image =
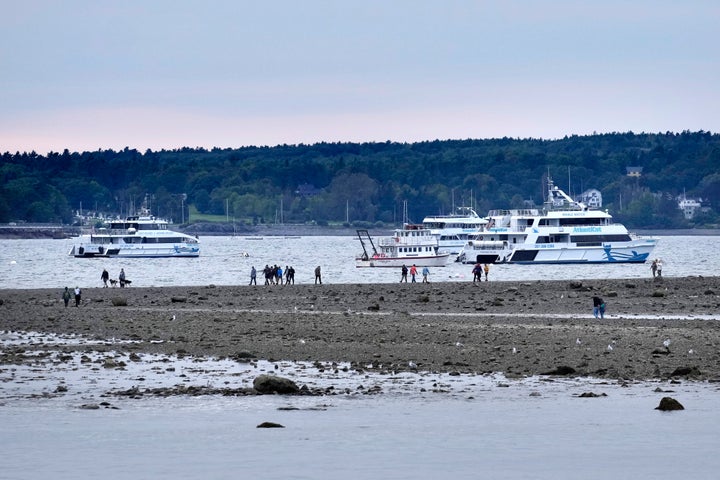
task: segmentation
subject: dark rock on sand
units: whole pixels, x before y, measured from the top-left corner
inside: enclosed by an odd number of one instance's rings
[[[282,425],[277,423],[271,422],[264,422],[260,424],[255,428],[286,428]]]
[[[679,376],[700,376],[701,373],[697,367],[677,367],[671,374],[672,377]]]
[[[541,375],[553,375],[560,376],[571,375],[576,373],[576,370],[574,368],[567,366],[559,366],[554,369],[544,373],[541,373]]]
[[[267,375],[263,374],[255,378],[253,384],[254,389],[263,394],[271,394],[275,393],[280,394],[297,394],[300,390],[298,386],[292,380],[285,378],[272,375]]]
[[[663,397],[660,402],[659,406],[654,409],[664,411],[684,410],[684,406],[679,402],[671,397]]]
[[[593,392],[585,392],[579,395],[578,394],[578,398],[594,398],[605,397],[608,395],[604,393],[597,394]]]

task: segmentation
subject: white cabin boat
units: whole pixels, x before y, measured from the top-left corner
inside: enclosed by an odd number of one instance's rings
[[[392,236],[377,239],[377,247],[373,241],[367,230],[357,230],[358,237],[364,252],[356,258],[356,267],[398,267],[414,265],[418,267],[439,267],[447,265],[450,254],[438,252],[438,240],[431,232],[420,225],[405,225],[405,228],[395,230]]]
[[[77,258],[108,257],[139,258],[162,257],[198,257],[200,252],[199,241],[196,237],[168,229],[168,222],[150,215],[144,208],[143,215],[130,216],[123,220],[116,220],[110,221],[109,226],[78,237],[69,254]]]
[[[448,215],[440,215],[426,216],[423,220],[422,225],[429,230],[438,240],[438,251],[442,253],[446,252],[455,255],[459,254],[472,236],[481,233],[489,221],[481,217],[470,207],[457,207],[457,213]]]
[[[612,221],[612,216],[605,211],[588,209],[583,203],[575,201],[548,180],[548,198],[543,209],[495,210],[489,212],[489,222],[484,232],[478,234],[468,241],[458,259],[464,263],[566,264],[571,263],[642,263],[646,261],[657,244],[657,239],[632,237],[623,225]]]

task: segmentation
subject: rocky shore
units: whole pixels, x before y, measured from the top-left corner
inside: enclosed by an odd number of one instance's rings
[[[63,307],[60,290],[0,290],[0,330],[7,332],[28,331],[131,341],[126,343],[65,344],[56,348],[66,352],[119,350],[129,353],[160,353],[246,360],[348,362],[356,369],[370,368],[391,372],[411,370],[458,373],[502,372],[509,378],[543,374],[586,376],[620,380],[670,379],[674,378],[720,381],[720,277],[563,281],[352,285],[228,286],[84,289],[80,307]],[[19,347],[0,345],[0,365],[16,363],[30,350],[46,348],[42,344]],[[592,296],[601,295],[608,305],[604,320],[592,316]]]

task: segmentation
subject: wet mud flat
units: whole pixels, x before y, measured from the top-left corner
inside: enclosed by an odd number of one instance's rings
[[[586,376],[618,380],[677,379],[720,381],[720,277],[691,277],[683,278],[519,282],[371,284],[264,286],[202,286],[146,288],[84,288],[81,306],[64,308],[60,290],[0,290],[0,332],[34,332],[77,337],[83,341],[3,343],[0,366],[21,363],[35,352],[51,348],[54,352],[117,355],[157,354],[247,361],[345,363],[351,371],[408,372],[433,372],[457,374],[504,374],[508,379],[538,375]],[[604,320],[592,316],[592,296],[599,295],[608,303]]]

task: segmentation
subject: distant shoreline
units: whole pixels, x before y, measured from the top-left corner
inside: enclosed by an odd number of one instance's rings
[[[198,223],[185,226],[171,225],[172,229],[193,235],[204,236],[227,236],[250,237],[275,236],[355,236],[357,228],[368,228],[364,227],[325,226],[298,224],[277,224],[250,226],[244,225],[239,227],[226,223]],[[34,224],[17,226],[0,225],[0,239],[65,239],[77,237],[81,232],[80,227],[54,224]],[[645,230],[632,230],[632,232],[642,236],[720,236],[720,229],[647,229]],[[392,232],[392,227],[369,227],[371,234],[379,236],[388,235]]]

